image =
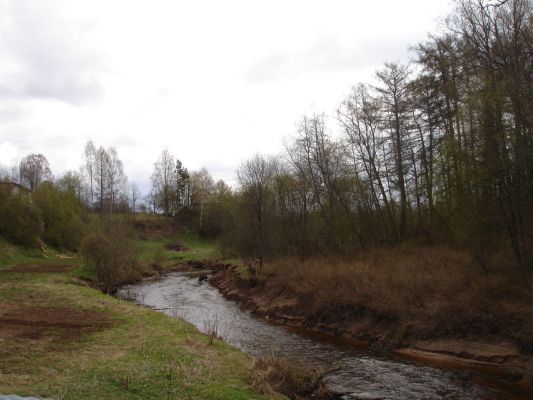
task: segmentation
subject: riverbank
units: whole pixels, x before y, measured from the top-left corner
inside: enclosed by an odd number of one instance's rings
[[[253,399],[284,398],[275,394],[261,395],[253,386],[255,375],[252,358],[219,340],[213,340],[200,333],[189,323],[110,296],[88,286],[86,278],[91,274],[83,268],[81,260],[67,255],[55,254],[44,255],[38,251],[24,252],[3,243],[0,267],[0,394],[12,394],[59,399],[107,399],[111,398],[144,399],[166,399],[170,398],[191,399]]]
[[[439,248],[395,250],[387,253],[378,252],[348,261],[312,260],[302,263],[296,260],[288,260],[265,265],[261,274],[252,277],[244,267],[223,268],[215,273],[210,281],[228,298],[234,300],[259,315],[282,323],[365,343],[369,346],[393,350],[403,357],[441,367],[476,371],[503,382],[512,389],[533,393],[533,366],[531,354],[531,292],[513,277],[498,275],[489,277],[481,276],[473,265],[466,267],[466,255]]]

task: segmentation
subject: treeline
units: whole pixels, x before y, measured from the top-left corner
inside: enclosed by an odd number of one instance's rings
[[[415,60],[412,64],[386,63],[376,74],[376,84],[358,84],[340,105],[335,116],[321,114],[304,117],[283,155],[276,157],[258,155],[243,163],[238,172],[239,190],[235,193],[212,201],[212,210],[223,209],[219,222],[225,251],[255,257],[347,252],[379,245],[393,245],[409,240],[452,243],[469,249],[481,266],[487,268],[491,254],[503,254],[522,270],[533,269],[533,27],[532,1],[510,0],[497,3],[480,0],[460,0],[447,22],[447,31],[414,47]],[[342,137],[334,138],[327,128],[333,119],[342,129]]]
[[[76,250],[85,235],[103,231],[101,227],[106,225],[95,220],[96,216],[117,221],[116,215],[128,215],[140,212],[172,216],[192,230],[213,238],[221,233],[219,228],[213,228],[212,215],[205,215],[206,204],[219,192],[230,192],[223,180],[216,183],[206,169],[189,172],[177,158],[164,149],[155,164],[151,179],[152,186],[149,193],[143,196],[135,183],[129,183],[116,148],[96,147],[90,140],[85,147],[79,169],[66,171],[57,178],[53,175],[47,158],[41,154],[30,154],[9,168],[0,166],[0,232],[0,236],[14,243],[34,247],[43,241],[53,246],[72,250]],[[7,182],[13,182],[23,186],[12,190]]]
[[[75,250],[79,244],[83,235],[86,209],[77,196],[76,191],[70,187],[70,177],[69,173],[54,183],[48,160],[41,154],[30,154],[22,159],[20,163],[10,171],[3,169],[0,174],[0,182],[4,182],[0,189],[0,236],[11,242],[28,247],[35,247],[45,243],[56,247]],[[7,186],[5,182],[12,182],[19,183],[23,187]]]
[[[152,212],[176,217],[177,221],[186,226],[191,230],[211,238],[219,237],[222,232],[222,224],[223,214],[226,210],[221,198],[231,196],[231,189],[223,180],[215,181],[207,170],[203,168],[198,171],[189,172],[180,161],[165,148],[154,165],[154,169],[151,178],[151,190],[147,197]]]

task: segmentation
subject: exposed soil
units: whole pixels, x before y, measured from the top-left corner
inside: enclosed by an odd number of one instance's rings
[[[23,306],[8,304],[0,304],[0,343],[7,339],[18,338],[42,340],[40,339],[58,338],[65,340],[77,340],[85,334],[103,329],[111,324],[111,320],[108,314],[100,312],[86,311],[69,308],[49,307]]]
[[[188,251],[189,249],[187,247],[177,243],[168,243],[170,244],[166,244],[165,247],[166,249],[171,251],[180,252]]]
[[[66,272],[75,269],[76,267],[75,265],[53,264],[19,264],[11,267],[0,269],[0,273],[3,272],[33,273],[53,273]]]
[[[244,308],[252,310],[256,314],[282,324],[353,340],[366,342],[368,347],[386,348],[406,358],[443,368],[471,370],[503,380],[512,386],[520,387],[528,393],[533,393],[533,361],[531,357],[522,353],[519,347],[512,343],[490,337],[463,338],[451,337],[428,337],[424,338],[410,337],[409,332],[399,332],[394,320],[387,316],[374,314],[363,307],[356,312],[346,310],[325,320],[308,314],[302,300],[286,292],[273,292],[271,288],[265,288],[245,280],[235,271],[235,267],[224,265],[216,270],[210,281],[227,298],[237,302]]]
[[[167,217],[159,216],[161,217],[150,219],[138,219],[134,221],[133,226],[138,235],[140,239],[155,238],[162,238],[175,237],[179,232],[179,228],[175,221],[171,217]]]

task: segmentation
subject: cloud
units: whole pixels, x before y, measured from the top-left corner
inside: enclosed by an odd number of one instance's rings
[[[394,61],[398,59],[406,59],[408,38],[377,38],[367,39],[363,42],[343,43],[337,35],[326,35],[318,38],[308,47],[296,52],[282,51],[274,51],[267,55],[254,61],[245,71],[245,81],[252,83],[258,83],[275,80],[293,78],[315,73],[343,71],[361,69],[388,61]]]
[[[0,124],[13,122],[20,121],[24,117],[28,117],[30,113],[27,109],[18,104],[8,103],[10,104],[0,104]]]
[[[97,74],[101,68],[100,59],[96,52],[91,50],[86,40],[87,33],[91,30],[91,22],[58,12],[66,5],[66,1],[58,1],[53,3],[36,0],[6,0],[0,4],[0,14],[4,15],[0,28],[0,98],[20,100],[37,99],[53,99],[75,105],[79,105],[98,101],[104,93]]]
[[[12,143],[8,142],[3,142],[1,143],[0,144],[0,166],[6,166],[10,163],[11,163],[17,158],[18,154],[17,149]]]

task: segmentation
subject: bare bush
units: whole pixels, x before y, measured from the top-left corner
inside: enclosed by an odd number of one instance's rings
[[[325,386],[324,379],[329,371],[321,368],[307,368],[293,360],[280,358],[274,355],[256,358],[254,365],[255,373],[253,384],[259,391],[265,394],[270,395],[277,393],[281,393],[292,399],[302,399],[306,398],[323,399],[332,399],[333,397],[329,390]]]
[[[100,285],[103,292],[108,293],[112,293],[117,289],[118,285],[128,280],[137,262],[137,250],[134,242],[130,239],[126,225],[115,221],[106,223],[102,226],[93,227],[92,232],[87,235],[82,241],[80,247],[80,251],[84,258],[86,266],[94,268],[97,280]]]
[[[152,254],[152,261],[151,263],[153,267],[160,270],[163,269],[164,263],[166,260],[166,254],[165,249],[161,246],[157,246],[154,250]]]
[[[205,320],[204,323],[204,331],[208,338],[208,344],[211,345],[214,343],[215,339],[219,338],[219,331],[218,333],[219,325],[218,316],[215,316],[215,318],[210,320]]]

